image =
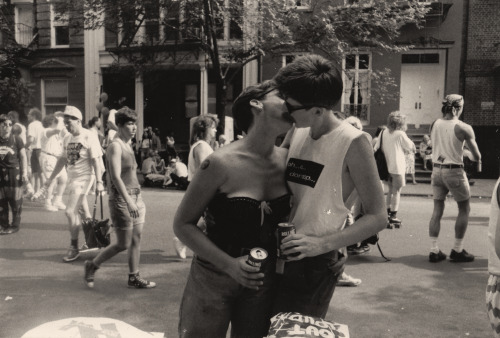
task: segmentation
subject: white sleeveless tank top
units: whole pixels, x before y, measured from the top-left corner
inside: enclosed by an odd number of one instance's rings
[[[437,119],[432,127],[431,135],[432,149],[432,160],[434,163],[447,164],[463,164],[463,151],[464,141],[460,141],[455,134],[455,126],[462,122],[456,119],[452,120]]]
[[[207,142],[203,140],[198,140],[191,146],[190,151],[188,157],[188,181],[191,181],[194,176],[194,175],[198,169],[199,168],[195,165],[194,152],[195,147],[199,145],[199,144],[203,144],[200,146],[211,148],[209,149],[213,151],[213,150]],[[203,161],[199,161],[200,164]]]
[[[294,224],[298,232],[305,234],[312,234],[320,236],[342,228],[349,211],[343,200],[342,185],[342,170],[345,156],[353,140],[363,133],[345,122],[329,133],[315,140],[310,137],[310,128],[297,128],[292,137],[287,161],[286,178],[293,195],[293,205],[290,217],[290,221]]]
[[[495,275],[500,276],[500,260],[496,253],[495,246],[495,240],[496,230],[500,209],[498,204],[497,191],[500,181],[500,179],[498,179],[494,189],[491,201],[491,205],[489,222],[488,233],[488,269],[489,273]]]

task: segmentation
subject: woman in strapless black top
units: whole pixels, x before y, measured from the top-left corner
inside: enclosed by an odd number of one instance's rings
[[[272,297],[275,278],[276,245],[275,232],[278,223],[288,220],[290,208],[290,195],[285,182],[285,171],[287,150],[275,146],[276,138],[287,131],[293,124],[283,106],[283,101],[270,80],[261,84],[247,88],[235,101],[233,107],[233,116],[238,127],[247,133],[246,137],[217,150],[205,160],[191,182],[177,211],[174,222],[174,232],[195,254],[181,304],[179,330],[179,337],[226,337],[228,327],[231,322],[231,337],[262,337],[267,335],[272,305]],[[260,270],[246,263],[248,252],[255,247],[264,248],[270,255]],[[204,213],[207,226],[205,235],[196,225],[199,219]]]

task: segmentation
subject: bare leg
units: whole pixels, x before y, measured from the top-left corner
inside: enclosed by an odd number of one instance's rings
[[[432,237],[438,237],[440,232],[440,222],[444,211],[445,205],[445,201],[443,200],[434,200],[434,207],[433,211],[429,225],[429,236]]]
[[[141,236],[144,224],[137,224],[133,230],[132,241],[128,251],[129,257],[129,270],[130,274],[139,272],[140,252],[140,248]]]
[[[455,238],[459,239],[463,239],[465,235],[468,226],[468,222],[470,210],[470,206],[469,199],[465,201],[457,202],[459,211],[458,214],[455,225]]]
[[[93,259],[94,265],[98,267],[104,262],[110,259],[119,253],[126,250],[130,247],[132,241],[133,231],[132,229],[128,230],[123,230],[117,229],[116,234],[117,242],[108,246]]]

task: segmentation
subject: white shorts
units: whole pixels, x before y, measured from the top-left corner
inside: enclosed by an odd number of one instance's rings
[[[78,195],[76,196],[84,195],[88,195],[89,192],[95,180],[95,175],[88,175],[84,176],[80,176],[75,178],[69,177],[68,178],[68,184],[67,188],[69,193],[69,195]]]

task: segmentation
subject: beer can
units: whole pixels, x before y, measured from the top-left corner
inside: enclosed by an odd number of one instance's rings
[[[296,233],[296,230],[294,224],[285,222],[286,223],[279,223],[278,226],[278,251],[277,253],[279,258],[286,258],[286,254],[284,256],[280,248],[283,239],[288,236]]]
[[[247,263],[251,266],[261,268],[263,262],[267,259],[268,255],[267,251],[264,249],[256,247],[251,250],[249,255],[248,256]]]

